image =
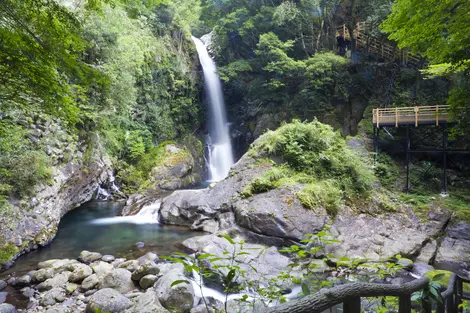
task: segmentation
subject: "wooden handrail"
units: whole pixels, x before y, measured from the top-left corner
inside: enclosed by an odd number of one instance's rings
[[[433,106],[424,106],[406,107],[384,108],[373,109],[373,123],[375,127],[386,126],[393,126],[397,127],[401,125],[413,125],[417,126],[420,124],[435,124],[437,127],[441,122],[450,122],[450,106],[446,105],[437,105]]]
[[[400,285],[386,284],[360,283],[354,283],[338,286],[330,289],[322,290],[320,292],[292,301],[283,304],[278,306],[266,308],[260,312],[267,313],[320,313],[338,304],[343,303],[344,313],[360,313],[360,298],[365,297],[390,296],[400,297],[400,304],[407,305],[407,311],[399,310],[400,313],[407,313],[411,312],[411,301],[409,300],[413,292],[418,291],[426,287],[430,280],[425,277],[414,281]]]

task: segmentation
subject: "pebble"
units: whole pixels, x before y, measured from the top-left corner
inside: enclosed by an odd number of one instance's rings
[[[115,259],[115,257],[111,255],[106,255],[102,256],[101,260],[105,262],[109,262],[107,263],[114,261]]]
[[[143,249],[145,247],[145,243],[143,242],[138,242],[135,244],[136,248],[141,249]]]

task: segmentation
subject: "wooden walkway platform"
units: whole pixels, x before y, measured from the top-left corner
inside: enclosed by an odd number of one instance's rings
[[[373,123],[376,128],[387,126],[396,126],[394,127],[414,125],[416,127],[420,125],[434,125],[438,126],[441,124],[446,124],[452,121],[449,114],[450,107],[447,105],[437,105],[435,106],[420,106],[396,108],[381,108],[373,109]]]

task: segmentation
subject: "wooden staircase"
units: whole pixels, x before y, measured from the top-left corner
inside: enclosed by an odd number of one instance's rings
[[[412,54],[406,49],[401,49],[386,42],[378,39],[368,34],[371,32],[372,28],[371,24],[366,22],[358,22],[354,30],[354,36],[356,39],[356,44],[358,48],[361,48],[368,52],[372,52],[390,61],[398,61],[400,64],[405,65],[410,63],[418,67],[422,67],[423,63],[423,59],[419,56]],[[336,28],[336,37],[341,35],[346,39],[350,39],[351,37],[348,30],[345,25],[343,25]]]

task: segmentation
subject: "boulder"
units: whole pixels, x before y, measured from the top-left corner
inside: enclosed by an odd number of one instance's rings
[[[279,188],[244,199],[237,201],[234,205],[235,218],[238,225],[257,233],[270,236],[296,240],[302,240],[305,234],[317,233],[318,231],[322,230],[329,219],[327,213],[321,207],[314,211],[313,210],[304,208],[293,191],[289,189]]]
[[[81,285],[81,289],[85,291],[87,291],[93,289],[99,283],[99,279],[97,275],[95,274],[93,274],[84,279]]]
[[[73,272],[70,276],[69,280],[70,282],[79,283],[83,281],[86,277],[90,276],[93,272],[92,268],[89,266],[84,264],[79,263],[75,264],[71,264],[68,269]]]
[[[3,303],[4,304],[0,304],[0,313],[15,313],[17,312],[15,307],[12,305],[11,304]]]
[[[111,265],[116,268],[117,267],[121,264],[125,262],[127,260],[124,258],[119,258],[115,259],[115,260],[111,262]]]
[[[115,313],[122,313],[131,306],[131,302],[129,299],[113,289],[105,288],[94,293],[91,297],[86,307],[85,313],[95,313],[97,309],[102,312]]]
[[[32,277],[32,282],[35,283],[39,283],[43,282],[48,279],[53,277],[54,275],[54,269],[50,268],[42,268],[35,272]]]
[[[193,307],[194,303],[194,291],[192,286],[187,277],[181,274],[179,271],[175,270],[167,273],[160,278],[155,285],[155,291],[160,302],[166,309],[170,309],[179,311],[183,312],[187,312]],[[182,283],[171,286],[174,281],[186,281],[189,283]]]
[[[38,285],[37,288],[39,291],[43,291],[48,290],[59,287],[63,287],[68,281],[71,274],[70,272],[63,272],[61,273],[56,275],[52,278],[50,278],[43,282]]]
[[[31,276],[27,275],[22,275],[24,276],[19,277],[16,282],[16,286],[18,287],[22,287],[29,286],[31,283]]]
[[[99,288],[102,289],[109,288],[114,289],[122,293],[126,293],[135,289],[135,286],[131,278],[132,275],[130,271],[123,269],[114,269],[105,275],[99,283]]]
[[[40,304],[44,306],[51,306],[57,303],[58,302],[63,302],[66,298],[66,293],[64,289],[59,287],[55,287],[46,292],[42,294],[40,300]]]
[[[146,262],[139,266],[132,274],[132,280],[137,281],[138,281],[143,277],[147,275],[154,275],[159,274],[160,270],[156,263],[152,261],[146,261]]]
[[[65,288],[66,293],[68,294],[72,294],[79,286],[77,284],[73,283],[66,283]]]
[[[111,255],[103,255],[101,259],[102,261],[107,262],[109,263],[114,261],[115,259],[115,257]]]
[[[100,253],[87,251],[88,250],[85,250],[81,252],[78,258],[78,260],[84,263],[92,263],[92,262],[100,260],[102,257],[102,255]]]
[[[157,265],[160,271],[158,275],[156,276],[159,278],[167,273],[171,271],[176,271],[181,274],[183,275],[185,270],[183,264],[179,263],[159,263]]]
[[[155,292],[153,289],[149,289],[145,293],[138,296],[132,300],[132,304],[131,308],[126,311],[126,313],[170,313],[161,305]]]
[[[137,260],[139,264],[140,266],[148,261],[154,262],[158,261],[158,255],[156,253],[152,252],[149,252],[144,255],[138,258]]]
[[[121,268],[129,270],[129,271],[134,272],[139,266],[139,264],[137,260],[129,260],[124,262],[119,265],[118,264],[118,268]]]
[[[6,288],[7,287],[7,283],[3,280],[0,280],[0,291]]]
[[[115,268],[110,264],[106,262],[100,261],[98,261],[91,264],[90,265],[94,273],[97,274],[98,277],[101,277],[105,275]]]
[[[143,289],[146,289],[154,285],[158,278],[158,276],[154,275],[147,275],[143,277],[142,277],[139,282],[139,286]]]

